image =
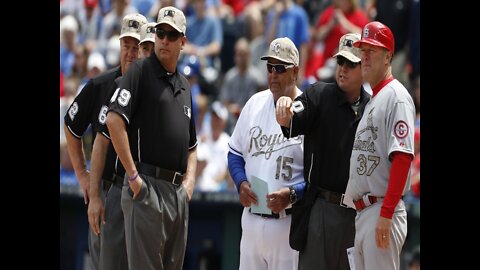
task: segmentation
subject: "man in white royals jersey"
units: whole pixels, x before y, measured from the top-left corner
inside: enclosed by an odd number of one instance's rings
[[[400,255],[407,233],[407,215],[402,196],[410,188],[410,167],[413,157],[415,108],[411,96],[402,84],[391,75],[391,62],[394,51],[394,37],[390,29],[384,24],[375,21],[369,23],[363,28],[361,40],[357,41],[352,45],[361,49],[361,67],[363,80],[370,84],[373,92],[372,97],[365,107],[363,116],[356,130],[350,162],[350,173],[345,196],[352,198],[357,211],[355,223],[356,228],[354,257],[356,270],[400,269]]]
[[[240,270],[261,269],[272,269],[278,270],[297,269],[298,261],[298,251],[293,250],[289,244],[289,235],[291,219],[291,204],[298,200],[303,194],[305,186],[303,171],[303,135],[288,139],[284,137],[275,117],[275,105],[278,98],[282,96],[288,96],[293,99],[303,93],[295,86],[299,70],[299,56],[298,51],[293,42],[287,38],[278,38],[271,42],[268,55],[260,59],[267,60],[267,64],[269,89],[255,94],[246,103],[239,117],[229,143],[228,165],[231,176],[235,183],[240,196],[240,203],[245,207],[242,216],[242,236],[240,246]],[[268,195],[259,197],[252,189],[252,180],[257,178],[266,181],[268,185]],[[257,205],[262,201],[266,201],[266,205],[271,212],[261,214],[251,210],[250,206]]]

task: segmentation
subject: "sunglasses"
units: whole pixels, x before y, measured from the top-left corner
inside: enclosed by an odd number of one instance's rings
[[[338,56],[337,59],[337,64],[340,66],[344,66],[342,65],[347,64],[347,67],[352,68],[350,69],[354,69],[360,62],[356,63],[352,62],[345,58],[340,56]]]
[[[281,74],[286,72],[288,68],[293,68],[294,66],[293,64],[289,65],[279,64],[273,64],[267,63],[267,69],[269,73],[273,73],[271,72],[274,71],[278,74]]]
[[[179,32],[174,30],[172,31],[168,31],[158,28],[156,28],[155,32],[158,38],[161,39],[165,38],[165,36],[167,37],[168,41],[174,42],[175,41],[181,36],[183,36],[183,34]]]

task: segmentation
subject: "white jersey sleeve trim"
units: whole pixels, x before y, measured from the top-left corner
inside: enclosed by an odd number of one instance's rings
[[[195,148],[195,146],[196,148],[198,144],[198,140],[197,140],[194,145],[188,148],[188,150],[191,150]]]
[[[72,135],[78,139],[80,139],[83,137],[81,136],[80,136],[76,134],[75,135],[75,131],[74,133],[73,131],[67,124],[67,127],[69,131]]]
[[[404,148],[398,147],[396,147],[392,149],[391,150],[388,154],[388,158],[390,159],[390,155],[394,152],[400,152],[408,154],[411,154],[414,159],[415,156],[413,151],[408,151]]]
[[[129,120],[127,116],[126,115],[122,113],[123,114],[121,114],[123,118],[127,121],[127,124],[129,124]]]
[[[101,132],[101,134],[109,140],[111,140],[111,139],[105,132]]]

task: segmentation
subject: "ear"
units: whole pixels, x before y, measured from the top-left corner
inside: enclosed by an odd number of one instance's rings
[[[386,59],[387,63],[391,63],[393,59],[393,53],[387,50],[386,49],[386,53],[385,56],[386,54]]]
[[[181,37],[181,48],[180,48],[182,51],[187,41],[187,39],[185,35]]]
[[[296,80],[298,77],[299,70],[299,66],[294,66],[293,69],[293,75]]]

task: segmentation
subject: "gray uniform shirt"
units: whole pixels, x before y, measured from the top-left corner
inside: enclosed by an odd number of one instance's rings
[[[392,152],[397,151],[408,153],[414,155],[413,149],[414,143],[414,131],[415,109],[413,101],[409,93],[399,81],[395,79],[389,83],[374,97],[370,99],[365,108],[363,116],[357,128],[354,140],[353,148],[350,161],[350,168],[349,181],[347,185],[346,194],[354,200],[360,199],[364,194],[369,193],[374,196],[384,197],[388,186],[389,177],[392,164],[389,157]],[[410,174],[409,172],[406,185],[403,193],[409,189],[410,185]]]

